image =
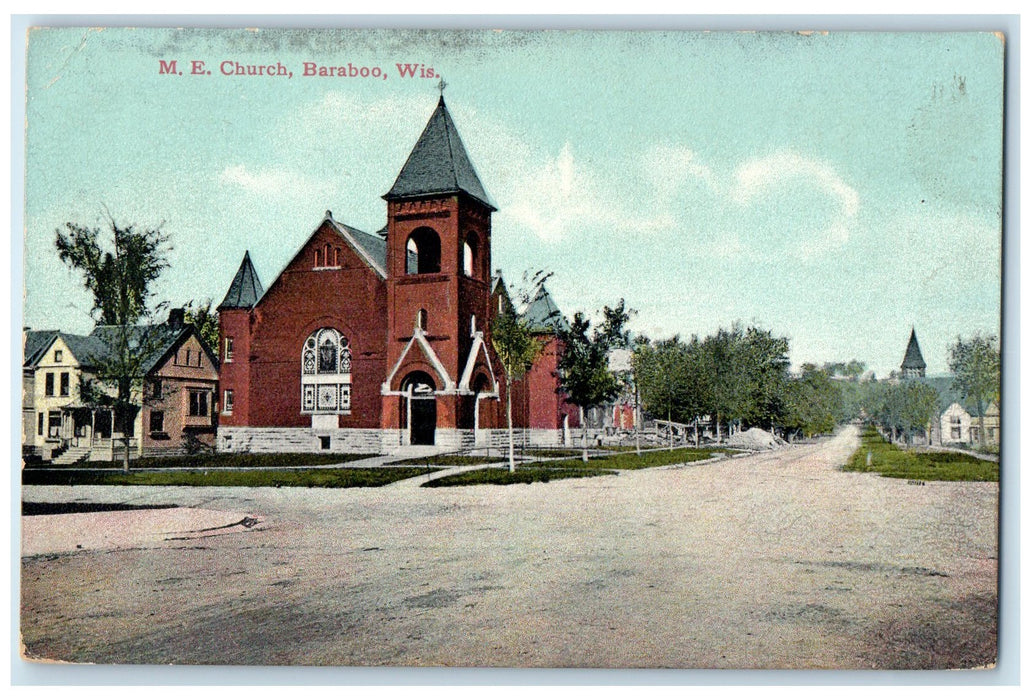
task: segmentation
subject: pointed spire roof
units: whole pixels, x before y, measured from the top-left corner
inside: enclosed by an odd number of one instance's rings
[[[228,292],[218,309],[251,309],[265,291],[264,290],[249,256],[249,251],[245,251],[243,260],[231,284]]]
[[[496,210],[474,169],[442,96],[437,106],[391,189],[383,198],[389,201],[431,195],[465,193],[491,209]]]
[[[914,327],[911,333],[904,359],[901,366],[903,371],[908,369],[917,370],[926,370],[926,364],[922,356],[916,336]]]
[[[554,332],[560,330],[568,330],[568,323],[544,285],[541,284],[535,297],[523,313],[523,317],[528,323],[530,329],[536,332]]]

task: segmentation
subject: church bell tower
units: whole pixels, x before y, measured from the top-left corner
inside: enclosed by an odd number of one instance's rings
[[[399,430],[399,444],[462,445],[461,431],[483,426],[480,399],[498,391],[488,339],[490,318],[491,214],[496,210],[473,167],[442,97],[385,199],[387,203],[387,363],[390,373],[383,385],[383,428]]]

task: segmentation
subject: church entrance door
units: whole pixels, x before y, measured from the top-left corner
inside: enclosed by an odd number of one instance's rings
[[[411,445],[434,445],[436,418],[436,398],[419,398],[414,396],[411,400],[411,417],[412,421],[411,432]]]
[[[402,389],[407,394],[409,426],[409,445],[435,445],[435,431],[437,416],[435,390],[435,384],[430,376],[426,372],[418,371],[408,375],[402,383]]]

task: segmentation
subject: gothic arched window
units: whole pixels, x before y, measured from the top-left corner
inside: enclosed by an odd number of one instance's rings
[[[477,258],[478,248],[478,242],[475,234],[469,234],[463,244],[462,255],[462,270],[464,275],[478,279],[480,277],[479,270],[479,262]]]
[[[301,373],[302,413],[327,413],[332,414],[349,413],[351,396],[351,373],[352,355],[348,339],[334,328],[323,328],[314,332],[305,340],[302,351]]]

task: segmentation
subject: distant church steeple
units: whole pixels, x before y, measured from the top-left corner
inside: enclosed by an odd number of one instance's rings
[[[912,328],[911,334],[903,361],[901,367],[902,378],[915,378],[924,377],[926,373],[926,364],[923,358],[915,333],[915,328]]]

